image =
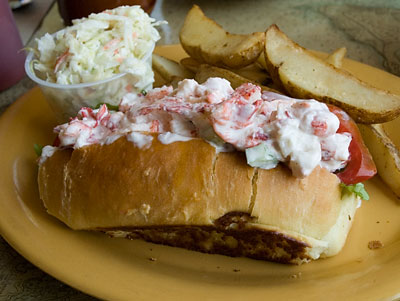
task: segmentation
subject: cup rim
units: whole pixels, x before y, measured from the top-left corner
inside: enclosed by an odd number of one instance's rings
[[[24,67],[26,73],[31,80],[42,86],[58,89],[75,89],[91,87],[97,85],[104,84],[113,81],[122,77],[130,73],[125,72],[120,73],[108,78],[101,80],[92,82],[73,84],[67,84],[69,85],[54,83],[43,80],[36,76],[35,72],[31,66],[31,62],[35,54],[30,51],[26,57]],[[144,61],[152,57],[155,46],[155,42],[149,53],[144,56],[141,60]],[[59,32],[56,32],[51,35],[54,36]]]

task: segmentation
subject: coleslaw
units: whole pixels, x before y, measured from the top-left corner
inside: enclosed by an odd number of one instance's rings
[[[152,53],[156,41],[160,39],[160,35],[154,27],[163,23],[150,17],[138,6],[123,6],[96,14],[92,14],[87,18],[78,19],[73,21],[73,25],[62,30],[53,35],[47,34],[37,40],[37,60],[33,61],[33,68],[42,74],[46,81],[66,85],[100,81],[121,73],[130,73],[134,79],[133,85],[140,89],[151,86],[154,76],[150,65],[144,59]]]

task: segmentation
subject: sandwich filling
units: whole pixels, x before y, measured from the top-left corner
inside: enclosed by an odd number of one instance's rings
[[[337,116],[329,110],[328,106],[315,100],[295,99],[282,95],[262,90],[257,86],[247,82],[234,90],[226,79],[210,78],[203,84],[199,84],[194,80],[188,79],[182,80],[174,90],[170,85],[151,90],[146,93],[137,94],[131,93],[123,97],[117,110],[109,110],[105,104],[98,109],[82,108],[76,117],[69,122],[56,127],[55,131],[58,135],[57,147],[79,148],[92,144],[108,144],[123,136],[139,147],[145,148],[150,145],[152,137],[142,133],[158,133],[158,139],[164,143],[200,138],[215,146],[217,151],[231,151],[235,149],[246,152],[247,161],[250,166],[268,169],[273,168],[281,161],[290,167],[295,177],[307,177],[315,167],[320,166],[334,172],[345,167],[349,159],[349,147],[352,137],[350,133],[344,132],[338,133],[340,122]],[[53,147],[48,146],[43,149],[42,161],[54,151]]]

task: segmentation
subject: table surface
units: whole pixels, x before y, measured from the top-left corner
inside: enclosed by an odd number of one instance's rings
[[[347,57],[380,68],[400,77],[400,1],[396,0],[377,1],[367,0],[342,0],[338,1],[310,0],[253,0],[247,1],[237,0],[223,1],[201,0],[170,0],[166,1],[158,0],[152,14],[154,18],[168,21],[168,25],[164,25],[159,29],[162,37],[158,44],[177,44],[179,28],[183,25],[184,16],[194,3],[198,4],[204,11],[206,15],[214,19],[230,32],[239,33],[247,33],[255,31],[263,31],[271,24],[276,23],[281,29],[302,46],[321,51],[330,52],[344,45],[347,49]],[[68,286],[48,275],[31,264],[10,247],[4,239],[0,236],[0,300],[89,300],[93,298]],[[55,32],[63,27],[56,3],[52,0],[33,0],[32,4],[13,12],[24,43],[28,46],[34,45],[35,39],[47,32]],[[0,115],[13,102],[35,85],[26,77],[14,86],[0,93]]]

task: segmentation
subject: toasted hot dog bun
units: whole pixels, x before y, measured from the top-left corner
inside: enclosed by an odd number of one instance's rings
[[[342,249],[357,207],[358,199],[351,196],[342,199],[338,178],[325,169],[317,168],[305,179],[294,178],[285,166],[281,165],[271,170],[254,169],[247,165],[244,154],[239,152],[217,153],[214,147],[199,139],[163,145],[154,135],[151,146],[147,149],[139,148],[123,137],[109,145],[90,145],[76,150],[66,149],[57,151],[40,165],[38,178],[40,195],[48,212],[73,229],[102,231],[114,236],[134,238],[211,253],[249,257],[287,263],[300,263],[314,259],[335,255]]]

